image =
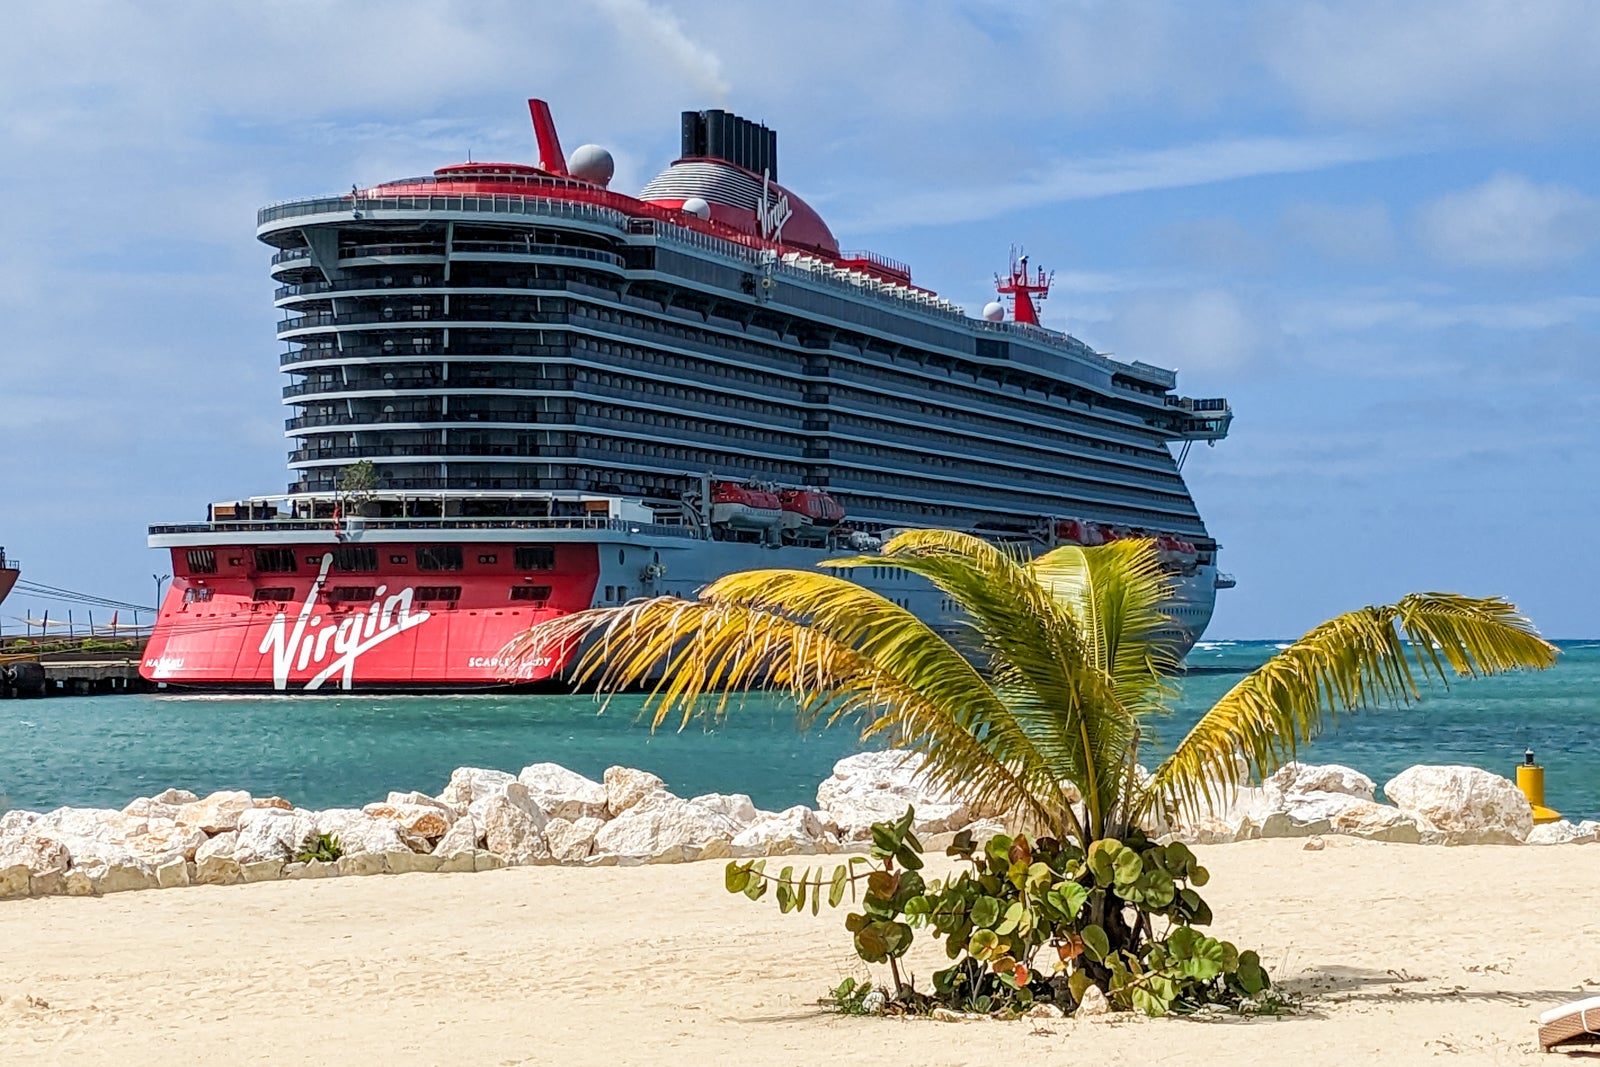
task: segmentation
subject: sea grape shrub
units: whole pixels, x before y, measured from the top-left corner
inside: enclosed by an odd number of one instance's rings
[[[858,956],[870,963],[888,963],[894,976],[896,999],[904,1010],[942,1006],[964,1011],[1017,1012],[1043,1000],[1072,1011],[1092,983],[1116,1006],[1156,1015],[1188,1011],[1207,1004],[1238,1006],[1271,984],[1256,954],[1200,932],[1213,915],[1197,891],[1209,875],[1183,843],[1157,844],[1136,831],[1125,840],[1098,840],[1086,851],[1050,838],[997,835],[980,844],[963,832],[946,851],[960,866],[949,878],[924,882],[920,843],[910,829],[914,814],[910,809],[900,820],[873,825],[871,858],[854,857],[826,878],[822,870],[766,876],[763,860],[728,865],[727,888],[759,899],[773,884],[782,910],[819,909],[825,884],[832,907],[849,891],[862,907],[845,918]],[[930,929],[953,965],[932,975],[932,994],[921,994],[903,984],[897,962],[910,947],[916,929]]]

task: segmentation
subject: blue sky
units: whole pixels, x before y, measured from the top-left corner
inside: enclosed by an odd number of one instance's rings
[[[46,4],[11,10],[0,46],[0,317],[7,341],[0,355],[0,540],[37,581],[148,603],[162,557],[142,547],[148,522],[202,517],[205,501],[281,490],[287,481],[267,250],[253,240],[254,210],[274,200],[339,191],[472,158],[533,159],[524,98],[550,99],[565,144],[602,143],[618,158],[617,190],[633,192],[676,154],[679,110],[724,106],[779,129],[783,179],[822,212],[846,247],[869,247],[912,264],[917,281],[976,311],[1013,242],[1057,274],[1044,319],[1120,356],[1178,368],[1182,392],[1234,401],[1234,435],[1191,454],[1185,474],[1240,586],[1221,595],[1211,637],[1288,637],[1339,611],[1424,588],[1509,595],[1553,637],[1596,636],[1600,313],[1600,5],[1584,2],[1195,4],[678,3],[620,0],[568,3]],[[0,614],[48,605],[16,595]]]

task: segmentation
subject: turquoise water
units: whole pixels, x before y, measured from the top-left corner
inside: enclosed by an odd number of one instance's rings
[[[640,698],[618,698],[602,716],[591,697],[534,695],[278,697],[132,695],[0,702],[0,805],[41,810],[61,805],[120,806],[133,797],[176,785],[202,793],[223,787],[284,796],[306,807],[360,806],[394,789],[438,792],[455,766],[474,765],[511,770],[539,761],[557,762],[596,779],[612,763],[640,767],[659,773],[677,793],[746,792],[767,809],[814,801],[815,788],[836,760],[859,747],[846,728],[800,735],[783,699],[755,694],[722,725],[652,732],[636,720]],[[1409,709],[1345,717],[1305,753],[1306,759],[1352,765],[1381,782],[1415,763],[1468,763],[1509,775],[1526,747],[1533,747],[1547,770],[1548,802],[1572,817],[1600,817],[1600,642],[1568,642],[1560,664],[1550,671],[1463,682]],[[1207,706],[1275,650],[1272,642],[1207,642],[1194,651],[1173,718],[1159,722],[1156,748],[1175,742]]]

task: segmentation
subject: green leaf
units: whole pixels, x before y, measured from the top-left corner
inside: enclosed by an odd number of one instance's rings
[[[910,947],[914,938],[914,932],[909,925],[899,922],[883,923],[886,954],[891,958],[896,958],[903,955]]]
[[[1000,944],[999,936],[992,930],[980,928],[974,931],[967,945],[968,951],[977,958],[983,959],[997,952]]]
[[[974,903],[971,910],[971,918],[974,925],[981,927],[993,927],[1000,917],[1001,911],[1001,902],[996,898],[989,896],[981,896]]]
[[[727,866],[725,872],[725,886],[727,891],[731,893],[742,893],[746,887],[750,869],[750,865],[732,861]]]
[[[924,866],[924,862],[919,852],[907,844],[894,853],[894,858],[900,865],[908,870],[918,870]]]
[[[885,901],[892,899],[899,884],[899,876],[891,872],[879,870],[870,874],[867,880],[867,892],[870,897]]]
[[[1160,995],[1150,988],[1141,985],[1132,988],[1131,997],[1133,1007],[1152,1017],[1159,1017],[1167,1014],[1170,1002],[1162,999]]]
[[[1140,879],[1141,894],[1145,904],[1153,908],[1164,908],[1171,904],[1176,893],[1176,887],[1170,875],[1162,868],[1155,868],[1145,873]]]
[[[1239,954],[1238,978],[1240,986],[1251,996],[1258,994],[1270,984],[1268,977],[1261,966],[1258,954],[1251,949]]]
[[[1051,891],[1050,900],[1069,920],[1074,919],[1087,901],[1090,893],[1088,888],[1076,882],[1069,881],[1061,883]]]
[[[1080,933],[1091,959],[1097,962],[1105,960],[1110,951],[1110,943],[1109,938],[1103,928],[1096,924],[1088,924]]]
[[[842,901],[845,891],[849,872],[847,866],[841,865],[835,871],[829,893],[828,901],[830,908],[837,907]]]
[[[866,915],[859,913],[851,913],[846,916],[845,922],[845,926],[848,932],[854,933],[858,932],[869,924],[871,920]]]
[[[1092,980],[1087,972],[1082,970],[1077,970],[1070,975],[1068,981],[1068,987],[1074,1001],[1081,1002],[1089,986],[1093,984]]]
[[[860,958],[870,963],[882,963],[888,959],[888,945],[879,924],[874,923],[864,927],[854,934],[854,946]]]
[[[1130,849],[1123,847],[1114,852],[1112,859],[1114,869],[1113,873],[1114,883],[1119,886],[1136,884],[1143,872],[1143,863],[1139,854]]]
[[[1103,839],[1093,843],[1090,847],[1087,858],[1089,869],[1095,880],[1100,886],[1111,887],[1115,881],[1115,872],[1114,859],[1121,847],[1119,842],[1112,839]]]

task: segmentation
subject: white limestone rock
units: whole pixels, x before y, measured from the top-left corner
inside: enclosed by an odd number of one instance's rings
[[[354,809],[331,809],[315,813],[315,834],[337,838],[343,856],[378,854],[405,849],[416,851],[427,851],[427,841],[406,834],[398,822],[386,819],[378,819]]]
[[[66,890],[66,874],[62,872],[48,872],[44,874],[33,874],[29,880],[29,895],[39,897],[64,894]]]
[[[460,816],[450,829],[438,842],[433,851],[435,856],[448,857],[463,853],[469,853],[482,847],[484,833],[482,824],[469,814]]]
[[[146,832],[150,826],[147,820],[111,809],[60,808],[40,816],[29,825],[28,833],[56,841],[65,847],[71,855],[75,866],[86,867],[109,864],[138,864],[140,860],[126,843],[129,839]]]
[[[239,863],[241,880],[246,883],[279,880],[285,865],[283,861],[279,860],[268,859]]]
[[[407,850],[385,854],[385,860],[388,872],[392,874],[423,873],[438,872],[440,865],[439,858],[431,855],[419,854]]]
[[[594,854],[614,856],[619,864],[679,862],[704,858],[725,858],[731,854],[731,842],[741,829],[731,818],[669,795],[665,797],[652,796],[648,803],[638,804],[607,822],[595,835]]]
[[[958,829],[981,815],[962,799],[925,782],[921,776],[922,758],[914,753],[892,750],[859,753],[836,762],[831,777],[818,785],[817,808],[828,813],[846,840],[860,840],[869,836],[872,823],[901,818],[909,804],[916,808],[915,832],[929,835]]]
[[[1408,768],[1384,785],[1385,795],[1404,811],[1418,815],[1443,833],[1446,844],[1516,844],[1525,842],[1533,828],[1532,808],[1526,798],[1510,780],[1475,767],[1422,765]]]
[[[33,834],[25,834],[18,837],[0,838],[0,869],[23,866],[30,874],[64,873],[70,865],[69,851],[59,841]]]
[[[178,806],[198,801],[200,797],[196,794],[188,790],[173,788],[169,788],[153,796],[150,800],[159,804]]]
[[[730,841],[730,854],[737,858],[837,852],[838,845],[826,832],[816,813],[801,804],[777,813],[768,813],[741,829]]]
[[[1526,843],[1532,845],[1582,844],[1595,842],[1600,824],[1591,821],[1576,825],[1567,820],[1563,819],[1558,821],[1534,826],[1526,839]]]
[[[191,884],[193,875],[191,863],[182,858],[172,858],[155,867],[154,871],[155,883],[158,888],[166,888],[185,887]]]
[[[40,813],[19,809],[14,809],[0,813],[0,839],[11,837],[20,837],[41,817]]]
[[[0,900],[15,899],[30,896],[32,873],[27,864],[17,863],[10,863],[0,860]]]
[[[87,869],[96,895],[155,888],[157,884],[153,868],[141,863],[113,863],[94,866]]]
[[[1299,794],[1340,794],[1371,802],[1375,798],[1376,783],[1364,774],[1347,766],[1335,764],[1319,765],[1291,762],[1284,765],[1274,774],[1262,783],[1262,788],[1270,797],[1279,798]]]
[[[542,830],[552,857],[559,864],[578,864],[588,859],[593,851],[596,834],[606,824],[603,819],[596,817],[584,817],[574,820],[553,816]]]
[[[392,791],[387,794],[385,803],[392,806],[417,805],[433,808],[441,813],[452,824],[459,815],[454,808],[438,799],[417,791],[400,792]]]
[[[1321,791],[1309,791],[1283,794],[1281,810],[1295,823],[1306,824],[1321,821],[1336,822],[1337,817],[1348,810],[1360,811],[1375,806],[1373,801],[1352,794]]]
[[[238,831],[230,831],[216,835],[197,847],[195,855],[195,862],[199,864],[211,859],[218,858],[233,859],[235,849],[238,843]]]
[[[525,786],[513,781],[504,792],[474,802],[468,814],[483,826],[487,848],[512,864],[524,864],[549,861],[554,857],[542,832],[549,819],[531,799]]]
[[[364,853],[342,855],[336,863],[338,875],[354,877],[382,874],[387,872],[387,855],[383,852],[362,852]],[[398,848],[393,851],[410,851],[402,848]]]
[[[405,835],[426,840],[437,840],[447,832],[458,817],[451,809],[448,818],[439,805],[373,803],[365,806],[362,811],[373,818],[389,820],[398,824]]]
[[[72,868],[63,877],[63,892],[69,896],[87,897],[96,895],[96,888],[89,869],[81,868]]]
[[[607,799],[606,803],[609,816],[614,818],[626,812],[648,796],[667,793],[664,781],[652,773],[632,768],[614,766],[608,768],[603,775]]]
[[[1422,842],[1424,834],[1433,832],[1435,828],[1415,813],[1402,811],[1398,808],[1352,798],[1353,803],[1346,805],[1332,815],[1330,821],[1333,832],[1376,841],[1417,844]]]
[[[690,798],[690,804],[716,814],[727,817],[742,829],[748,827],[764,816],[768,816],[773,813],[759,811],[747,794],[723,794],[711,793]]]
[[[437,799],[460,814],[464,814],[473,803],[501,790],[508,784],[516,780],[514,776],[502,771],[490,769],[463,767],[453,771],[449,782]]]
[[[1112,1008],[1104,993],[1098,986],[1090,985],[1085,990],[1082,999],[1074,1011],[1074,1015],[1091,1018],[1110,1016]]]
[[[528,791],[533,800],[552,818],[564,819],[574,823],[581,819],[596,818],[603,820],[609,817],[607,786],[554,763],[544,762],[523,767],[517,779]]]
[[[253,800],[250,793],[243,791],[217,791],[202,799],[179,806],[175,818],[177,822],[196,827],[209,834],[214,834],[236,830],[242,813],[253,808]]]
[[[149,797],[141,797],[130,801],[122,810],[124,814],[149,819],[168,821],[175,821],[179,805],[158,801]]]
[[[242,866],[264,861],[287,862],[314,842],[318,832],[316,813],[302,809],[285,811],[274,806],[248,809],[240,815],[233,856]]]
[[[308,879],[320,879],[338,876],[338,862],[312,860],[301,863],[290,863],[285,865],[282,874],[282,878],[299,880]]]
[[[126,843],[133,853],[153,866],[159,866],[173,859],[188,861],[193,859],[199,847],[207,841],[207,835],[197,827],[189,826],[165,818],[150,818],[144,832],[129,838]]]

